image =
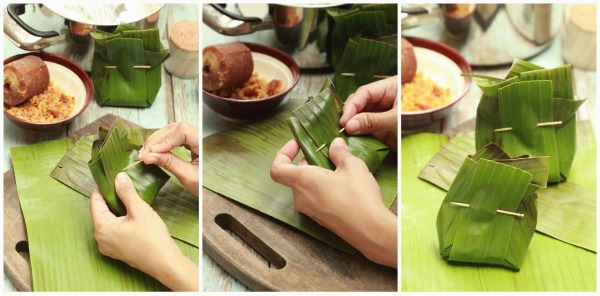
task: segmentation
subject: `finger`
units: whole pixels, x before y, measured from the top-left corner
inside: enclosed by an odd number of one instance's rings
[[[397,133],[397,120],[398,116],[396,107],[385,112],[377,113],[371,113],[367,112],[358,114],[353,117],[347,122],[345,131],[349,134],[354,135],[370,134],[380,132],[390,132]]]
[[[298,162],[297,166],[298,164],[298,166],[309,165],[305,157],[304,157]]]
[[[167,152],[177,147],[186,145],[194,154],[199,154],[199,136],[198,127],[184,122],[179,123],[173,123],[151,135],[146,141],[143,148],[140,152],[139,158],[142,159],[150,152]]]
[[[158,153],[150,152],[145,156],[143,160],[145,164],[155,164],[160,166],[172,173],[180,180],[185,179],[198,174],[198,166],[190,163],[169,152],[165,153]]]
[[[126,207],[128,215],[134,215],[133,210],[135,209],[135,205],[142,200],[138,194],[129,176],[126,173],[122,172],[116,176],[115,183],[115,187],[117,195]]]
[[[351,161],[356,157],[351,154],[347,147],[345,141],[341,138],[335,138],[332,142],[329,151],[329,156],[331,160],[337,168],[345,169],[349,167]]]
[[[98,188],[99,187],[95,187],[90,198],[90,209],[93,222],[94,225],[116,218],[116,217],[109,209],[105,201]]]
[[[366,111],[380,110],[387,110],[392,108],[397,97],[397,76],[394,76],[359,87],[356,92],[350,95],[344,104],[343,111],[340,121],[340,125],[345,127],[348,120],[358,113]]]
[[[278,151],[276,155],[272,164],[270,172],[271,178],[275,181],[279,183],[287,186],[291,186],[294,175],[297,167],[291,163],[295,158],[299,152],[300,148],[298,144],[295,140],[290,140]]]

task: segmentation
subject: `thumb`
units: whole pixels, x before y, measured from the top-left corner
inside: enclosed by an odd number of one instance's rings
[[[397,112],[397,108],[394,108],[385,112],[377,113],[363,112],[354,116],[346,123],[345,130],[348,134],[367,134],[379,132],[397,132],[397,120],[398,116]]]
[[[116,193],[125,206],[127,210],[128,215],[133,214],[132,211],[134,209],[134,205],[143,200],[139,196],[130,178],[126,173],[121,172],[116,176],[115,185]]]
[[[331,160],[337,168],[343,169],[352,166],[356,159],[362,162],[362,161],[352,155],[343,139],[338,137],[333,140],[330,147],[329,152],[329,156]]]

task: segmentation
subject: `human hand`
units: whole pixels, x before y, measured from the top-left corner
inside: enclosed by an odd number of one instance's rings
[[[385,144],[394,151],[397,151],[397,127],[398,111],[397,104],[398,88],[397,77],[395,76],[381,80],[359,87],[356,92],[350,95],[346,101],[340,121],[340,125],[345,128],[346,133],[353,135],[371,134]]]
[[[285,144],[277,154],[273,162],[270,173],[273,180],[291,188],[294,195],[294,204],[296,208],[317,222],[340,236],[372,261],[393,267],[397,267],[397,217],[386,208],[382,201],[379,186],[364,162],[350,153],[344,141],[340,138],[336,138],[331,144],[329,152],[331,160],[336,166],[337,170],[333,171],[310,165],[303,158],[296,166],[292,162],[299,152],[300,148],[296,141],[292,140]]]
[[[114,259],[120,260],[160,281],[166,286],[173,290],[198,291],[198,266],[183,255],[171,237],[165,224],[155,211],[139,197],[130,179],[126,173],[119,173],[116,178],[115,183],[117,194],[127,209],[127,216],[116,217],[109,209],[98,188],[95,188],[90,199],[90,205],[96,240],[101,253]]]
[[[174,174],[184,187],[197,196],[199,195],[199,131],[198,127],[184,122],[180,123],[172,123],[154,133],[147,139],[139,153],[138,158],[146,164],[155,164],[160,166]],[[173,149],[180,146],[184,146],[192,152],[192,160],[188,163],[170,152]]]

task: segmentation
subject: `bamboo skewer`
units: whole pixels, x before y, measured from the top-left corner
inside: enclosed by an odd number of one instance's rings
[[[326,144],[324,144],[320,146],[315,152],[318,152],[324,148]]]
[[[562,125],[562,121],[554,121],[550,122],[547,122],[537,123],[537,127],[542,127],[553,126]],[[494,129],[494,132],[502,132],[511,131],[514,129],[511,127],[504,127],[506,128],[502,128]]]
[[[136,69],[149,69],[152,67],[148,65],[134,65],[133,68]],[[107,69],[117,69],[117,66],[115,65],[108,65],[103,68]]]
[[[353,77],[357,75],[354,73],[344,72],[339,74],[342,76],[349,77]],[[384,75],[373,75],[373,78],[379,79],[383,79],[391,77],[392,76]]]
[[[503,128],[499,128],[494,130],[494,132],[502,132],[511,131],[514,129],[511,127],[507,127]]]
[[[550,122],[538,123],[537,126],[540,127],[551,126],[562,125],[562,121],[553,121],[555,122]]]
[[[133,163],[122,169],[122,171],[124,171],[133,166],[142,162],[142,160],[138,160],[140,161],[137,161]]]
[[[523,216],[525,215],[521,213],[517,213],[503,210],[497,209],[496,212],[502,214],[509,215],[521,218],[525,217]],[[462,207],[469,208],[470,208],[470,205],[468,204],[456,202],[450,202],[450,204]]]

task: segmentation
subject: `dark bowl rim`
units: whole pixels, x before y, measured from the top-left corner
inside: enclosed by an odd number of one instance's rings
[[[24,53],[22,54],[14,55],[4,60],[4,65],[29,55],[34,55],[39,57],[45,61],[54,62],[63,66],[75,73],[81,80],[85,87],[87,96],[83,106],[77,113],[70,117],[60,121],[43,123],[22,120],[8,113],[4,107],[4,113],[9,119],[24,125],[34,125],[40,127],[48,127],[68,123],[80,115],[88,107],[92,100],[94,88],[91,79],[83,69],[77,64],[71,60],[56,54],[48,53]],[[82,75],[87,79],[81,79]]]
[[[416,47],[424,48],[435,51],[447,57],[451,60],[465,73],[472,73],[472,69],[470,65],[458,51],[446,44],[422,38],[414,37],[402,37],[405,38]],[[401,115],[409,116],[416,115],[423,115],[432,113],[451,107],[463,98],[470,89],[472,82],[472,78],[469,76],[463,76],[465,80],[465,86],[459,96],[452,101],[444,105],[429,109],[420,111],[405,112],[401,112]]]
[[[256,43],[240,42],[244,44],[250,48],[251,52],[263,53],[277,59],[293,70],[291,74],[295,76],[293,82],[286,90],[274,95],[264,98],[260,99],[246,100],[240,100],[229,98],[220,97],[213,94],[202,89],[203,94],[222,100],[235,103],[248,104],[276,99],[280,96],[284,96],[286,94],[294,88],[298,82],[301,74],[300,69],[298,65],[291,56],[284,52],[276,48],[269,46]],[[274,51],[278,55],[283,56],[289,59],[290,64],[286,63],[280,59],[276,57],[271,54],[268,54],[262,51],[257,51],[253,49],[270,50]]]

